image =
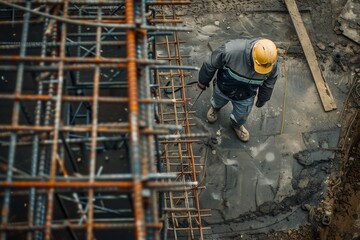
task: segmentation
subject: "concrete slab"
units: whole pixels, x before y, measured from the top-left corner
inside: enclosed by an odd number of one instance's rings
[[[269,226],[281,228],[279,222],[286,221],[289,215],[293,216],[291,224],[295,226],[302,224],[306,215],[300,205],[310,201],[321,193],[329,166],[330,162],[333,158],[338,139],[340,130],[336,125],[338,121],[339,111],[324,112],[322,105],[305,59],[292,58],[280,59],[280,75],[271,100],[261,110],[255,107],[246,124],[251,136],[250,142],[246,143],[239,141],[231,127],[229,118],[232,108],[230,103],[220,111],[218,121],[213,124],[209,124],[206,119],[206,114],[210,106],[209,100],[211,96],[212,87],[203,93],[193,108],[200,129],[211,134],[206,170],[205,188],[200,195],[200,203],[203,208],[211,208],[214,214],[204,221],[212,227],[212,233],[221,235],[230,230],[254,231]],[[342,101],[346,96],[339,87],[335,87],[334,92],[341,107]],[[190,96],[197,96],[200,92],[195,86],[188,89]],[[299,155],[304,156],[299,162]],[[331,82],[331,87],[337,86]]]
[[[300,208],[303,204],[315,201],[320,196],[322,191],[325,187],[324,182],[328,173],[324,169],[328,169],[330,162],[324,161],[320,164],[321,159],[329,160],[328,154],[334,154],[334,151],[312,149],[307,146],[304,139],[305,134],[295,133],[271,136],[262,141],[261,137],[256,140],[258,143],[243,149],[215,147],[207,165],[206,189],[200,194],[200,202],[202,206],[211,208],[215,213],[210,218],[206,218],[206,223],[211,225],[213,234],[225,234],[230,228],[233,232],[260,232],[267,228],[279,230],[290,226],[298,226],[307,221],[307,214]],[[311,166],[299,163],[295,156],[307,151],[316,152],[317,156],[312,156],[312,160],[318,158],[319,162],[314,162]],[[334,137],[339,130],[336,129],[332,133]]]
[[[280,202],[284,197],[289,196],[294,192],[291,185],[293,164],[298,164],[291,155],[305,149],[301,133],[289,135],[270,136],[264,141],[260,138],[255,140],[256,144],[247,148],[240,150],[236,148],[222,148],[222,146],[217,146],[210,160],[206,170],[207,174],[206,182],[208,187],[201,194],[200,199],[204,206],[213,209],[222,210],[225,220],[235,219],[246,212],[255,211],[263,204],[267,202],[276,201]]]
[[[212,229],[207,235],[209,239],[236,239],[244,233],[266,232],[300,226],[308,221],[307,212],[300,207],[306,203],[315,204],[321,197],[326,187],[326,182],[338,143],[340,132],[338,124],[340,115],[352,78],[351,72],[340,71],[336,72],[329,71],[332,63],[331,59],[319,58],[319,62],[337,105],[338,109],[330,112],[324,112],[323,107],[307,63],[301,51],[291,54],[285,54],[286,50],[300,46],[289,16],[285,14],[273,13],[239,13],[235,15],[213,14],[200,15],[186,20],[186,25],[195,28],[194,32],[184,33],[185,38],[191,42],[182,51],[191,57],[186,60],[191,65],[200,67],[205,57],[214,49],[229,39],[255,37],[259,36],[268,37],[279,43],[280,52],[279,61],[279,76],[271,100],[262,108],[254,108],[245,125],[251,134],[250,142],[244,143],[240,142],[231,128],[229,118],[232,108],[230,103],[220,110],[218,122],[210,124],[206,121],[206,114],[210,106],[212,86],[205,91],[193,107],[198,124],[198,128],[211,134],[210,144],[203,148],[203,155],[207,147],[209,153],[206,162],[205,188],[200,195],[200,203],[203,208],[211,208],[213,216],[205,219],[206,224],[210,225]],[[310,14],[306,12],[301,14],[308,30],[311,35],[316,33],[313,28]],[[195,99],[200,91],[194,86],[187,89],[187,95]],[[198,72],[194,72],[191,81],[196,81]],[[320,33],[324,35],[330,34],[328,29]]]

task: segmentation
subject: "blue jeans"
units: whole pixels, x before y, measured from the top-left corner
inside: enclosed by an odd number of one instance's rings
[[[229,101],[232,103],[233,107],[232,113],[230,114],[230,118],[232,123],[234,127],[238,128],[245,123],[252,109],[255,97],[255,96],[242,100],[233,100],[229,98],[221,92],[217,85],[215,83],[213,91],[213,95],[210,101],[213,108],[219,109],[226,105]]]

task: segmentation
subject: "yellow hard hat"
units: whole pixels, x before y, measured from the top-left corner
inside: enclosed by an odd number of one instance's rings
[[[252,54],[254,63],[254,70],[258,73],[262,74],[266,74],[272,71],[274,63],[275,63],[277,56],[277,50],[276,46],[271,40],[267,39],[259,39],[254,45],[252,50]]]

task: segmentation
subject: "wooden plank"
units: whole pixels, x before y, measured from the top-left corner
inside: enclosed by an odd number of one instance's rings
[[[336,104],[330,90],[329,86],[324,78],[319,66],[314,49],[312,45],[307,32],[296,4],[295,0],[285,0],[285,2],[298,36],[306,58],[309,66],[319,94],[325,111],[330,111],[336,109]]]

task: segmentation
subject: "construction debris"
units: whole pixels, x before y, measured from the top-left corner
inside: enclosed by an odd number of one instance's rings
[[[355,0],[348,0],[341,13],[337,20],[340,24],[339,31],[345,36],[351,39],[355,42],[359,44],[360,44],[360,2]]]

